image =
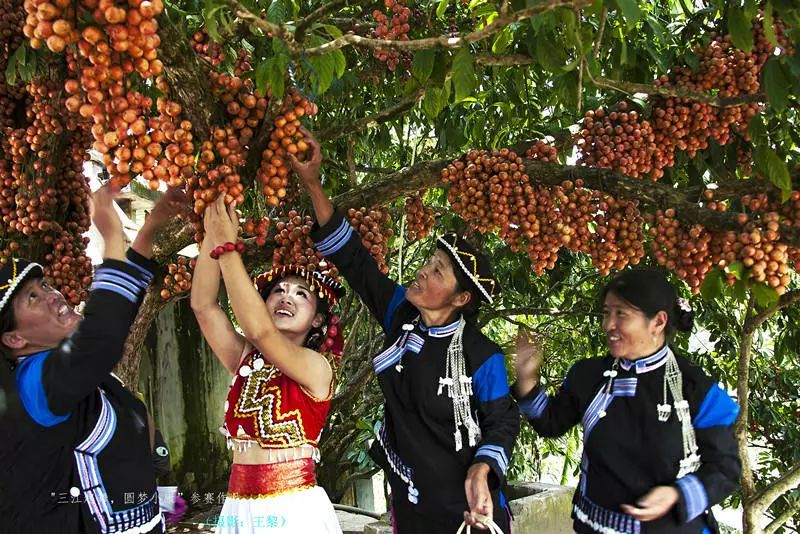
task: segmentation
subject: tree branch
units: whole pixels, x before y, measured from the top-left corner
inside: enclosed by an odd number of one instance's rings
[[[643,93],[649,95],[678,98],[709,104],[716,107],[734,107],[744,104],[756,102],[765,102],[766,96],[762,93],[748,94],[731,97],[721,97],[673,86],[669,87],[638,83],[612,80],[600,77],[594,78],[587,66],[586,72],[592,82],[599,87],[611,89],[628,94]]]
[[[327,15],[336,11],[341,7],[347,4],[347,0],[333,0],[328,2],[321,7],[313,11],[298,22],[295,30],[294,37],[297,42],[302,42],[303,40],[306,29],[319,19],[323,18]]]
[[[774,518],[764,529],[764,534],[774,534],[776,530],[782,526],[791,519],[796,514],[800,511],[800,504],[795,504],[797,505],[791,506],[779,515]]]
[[[800,463],[798,463],[776,480],[753,497],[750,503],[751,506],[756,509],[758,515],[764,514],[771,505],[782,495],[800,485]]]
[[[517,307],[498,310],[492,310],[481,315],[480,325],[484,325],[493,319],[498,318],[516,315],[536,315],[559,316],[567,316],[571,315],[580,316],[599,316],[599,313],[588,311],[585,309],[574,309],[562,310],[552,307]]]
[[[497,16],[491,23],[481,29],[459,37],[442,36],[405,41],[377,39],[348,34],[316,47],[304,50],[287,28],[262,19],[248,10],[236,0],[225,0],[233,10],[235,15],[250,22],[263,30],[284,41],[294,55],[303,55],[307,57],[325,54],[347,46],[357,46],[380,49],[408,50],[417,50],[437,48],[453,49],[460,48],[485,39],[503,30],[508,25],[559,7],[580,8],[591,5],[591,0],[549,0],[536,6]]]
[[[749,318],[749,323],[753,331],[757,330],[763,323],[779,311],[797,302],[800,302],[800,289],[795,289],[783,294],[776,303],[765,310]]]
[[[754,332],[749,323],[755,299],[751,293],[745,312],[739,351],[739,360],[737,366],[737,396],[740,406],[740,412],[734,426],[734,432],[737,442],[737,446],[742,466],[742,485],[743,501],[748,502],[755,493],[755,484],[748,454],[749,392],[749,372],[751,360],[752,342]],[[754,520],[754,514],[749,513],[751,509],[748,505],[743,512],[743,523],[748,524]],[[745,528],[746,533],[751,531]]]
[[[425,95],[425,89],[421,88],[413,94],[403,98],[391,106],[369,116],[358,119],[343,125],[333,126],[327,129],[318,132],[316,136],[319,141],[332,141],[349,135],[382,123],[390,121],[412,108]]]
[[[504,54],[500,55],[496,54],[480,54],[475,57],[475,63],[480,65],[491,66],[523,66],[535,64],[536,60],[532,57],[524,54]]]

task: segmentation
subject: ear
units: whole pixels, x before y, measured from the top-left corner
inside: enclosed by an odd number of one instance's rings
[[[25,338],[17,334],[16,331],[10,331],[8,332],[4,332],[0,338],[0,339],[5,346],[13,350],[19,350],[25,348],[29,342]]]
[[[460,291],[456,296],[453,301],[453,303],[456,307],[461,308],[467,305],[471,300],[473,294],[469,291]]]
[[[320,328],[324,323],[324,315],[320,313],[319,313],[317,314],[316,314],[313,321],[312,322],[312,328]]]
[[[662,310],[657,313],[653,319],[656,327],[659,333],[666,331],[669,319],[668,314]]]

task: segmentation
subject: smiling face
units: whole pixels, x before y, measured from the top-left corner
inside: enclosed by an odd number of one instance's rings
[[[608,346],[613,357],[629,360],[636,360],[650,355],[656,352],[664,344],[664,330],[667,318],[666,312],[660,311],[652,318],[648,318],[643,311],[620,298],[614,292],[610,292],[606,295],[603,307],[603,315],[602,325],[607,337]]]
[[[320,326],[322,319],[317,313],[318,298],[315,293],[310,290],[308,282],[303,278],[296,276],[287,276],[276,283],[269,293],[265,302],[271,318],[278,329],[285,334],[305,335],[314,327]]]
[[[42,278],[34,278],[25,282],[18,290],[12,301],[16,326],[14,330],[2,334],[2,342],[18,354],[28,354],[54,348],[74,331],[82,317],[69,306],[61,293],[50,286]]]
[[[470,299],[469,292],[460,290],[453,269],[453,265],[449,256],[439,248],[429,259],[428,262],[417,271],[415,280],[407,289],[406,297],[409,302],[419,309],[424,310],[446,310],[450,308],[454,311],[466,304],[465,298]]]

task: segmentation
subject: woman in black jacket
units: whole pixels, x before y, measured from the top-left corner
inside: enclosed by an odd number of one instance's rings
[[[184,194],[171,190],[161,199],[147,219],[127,254],[124,250],[122,226],[114,208],[112,186],[108,184],[95,192],[93,221],[105,241],[104,262],[97,268],[83,318],[68,305],[62,294],[47,284],[42,266],[24,259],[10,258],[0,273],[0,343],[4,357],[0,363],[0,514],[4,533],[159,533],[163,531],[156,490],[146,407],[110,372],[122,356],[124,343],[146,290],[158,266],[151,260],[154,231],[175,215]]]

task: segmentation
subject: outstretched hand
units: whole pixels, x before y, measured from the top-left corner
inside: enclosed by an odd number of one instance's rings
[[[157,202],[148,217],[148,222],[157,228],[177,215],[188,208],[188,194],[179,188],[169,187],[166,192]]]
[[[516,383],[517,393],[521,395],[525,395],[539,383],[540,372],[543,360],[543,351],[540,337],[526,328],[520,327],[517,334],[516,343],[515,369],[517,378]]]
[[[206,235],[206,239],[209,239],[212,246],[216,246],[229,242],[235,242],[239,234],[239,220],[235,202],[227,206],[225,204],[225,195],[220,194],[217,199],[206,207],[204,214],[204,227]]]
[[[311,158],[304,162],[300,162],[293,153],[288,155],[293,169],[297,176],[306,188],[319,183],[320,171],[320,167],[322,159],[321,148],[319,143],[314,137],[304,126],[300,126],[298,129],[305,137],[306,142],[311,150]]]
[[[624,504],[620,506],[623,512],[643,522],[652,521],[665,515],[679,501],[679,494],[677,488],[670,486],[656,486],[638,500],[635,505]]]
[[[120,190],[113,180],[109,180],[92,195],[91,212],[92,221],[104,240],[104,248],[103,257],[106,258],[124,261],[125,256],[124,251],[123,228],[113,200],[119,194]]]

